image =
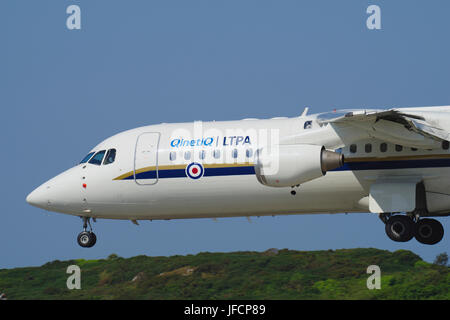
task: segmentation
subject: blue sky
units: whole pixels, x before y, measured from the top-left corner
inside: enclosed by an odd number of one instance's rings
[[[80,218],[42,211],[25,203],[26,195],[43,182],[75,164],[96,144],[115,133],[146,124],[200,120],[231,120],[251,117],[298,116],[307,105],[313,113],[342,108],[450,105],[450,62],[449,21],[450,1],[275,1],[253,0],[205,1],[112,1],[58,0],[36,1],[4,0],[0,3],[0,102],[2,118],[1,134],[2,202],[0,229],[0,268],[37,265],[53,260],[103,258],[114,252],[122,256],[192,254],[205,251],[265,250],[272,247],[299,250],[322,250],[342,248],[373,247],[390,250],[409,249],[431,262],[438,253],[446,251],[450,253],[448,235],[436,246],[419,245],[415,240],[401,245],[390,241],[384,233],[384,226],[374,214],[284,216],[256,218],[249,223],[245,218],[143,222],[138,227],[127,221],[100,220],[94,226],[99,241],[93,249],[82,249],[76,243],[76,236],[81,230]],[[82,30],[66,29],[66,7],[75,3],[81,7]],[[382,18],[382,30],[366,29],[366,8],[371,4],[380,5]],[[448,233],[450,225],[448,217],[441,220]]]

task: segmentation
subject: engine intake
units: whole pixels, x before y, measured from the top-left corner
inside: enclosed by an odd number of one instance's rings
[[[327,150],[322,146],[303,144],[305,145],[279,145],[276,153],[273,149],[270,154],[263,149],[259,149],[256,154],[255,164],[254,164],[256,176],[259,182],[264,185],[274,187],[289,187],[307,182],[325,175],[327,171],[341,167],[344,162],[343,154]]]

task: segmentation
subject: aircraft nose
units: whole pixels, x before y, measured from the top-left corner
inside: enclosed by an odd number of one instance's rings
[[[65,213],[78,213],[83,209],[85,204],[83,194],[82,184],[81,183],[82,179],[79,173],[79,167],[74,167],[74,168],[67,170],[46,182],[38,187],[27,196],[26,200],[30,205],[50,211]]]
[[[47,209],[49,200],[47,196],[47,193],[44,186],[40,186],[31,192],[26,198],[26,200],[29,204],[40,208]]]

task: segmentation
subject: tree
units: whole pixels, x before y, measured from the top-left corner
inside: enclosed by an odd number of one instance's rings
[[[109,260],[114,260],[119,258],[119,256],[117,254],[113,253],[111,254],[106,258]]]
[[[448,256],[446,252],[445,252],[436,256],[435,261],[434,259],[434,264],[443,266],[447,266],[448,262]]]

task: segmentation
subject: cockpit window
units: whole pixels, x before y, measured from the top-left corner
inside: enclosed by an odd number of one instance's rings
[[[80,163],[80,164],[85,163],[88,161],[89,161],[89,160],[95,152],[92,152],[90,153],[83,158],[83,159]]]
[[[105,165],[113,163],[115,161],[116,153],[116,149],[109,149],[103,163]]]
[[[304,129],[311,129],[312,127],[312,121],[306,121],[304,124]]]
[[[102,150],[102,151],[97,152],[92,158],[89,162],[90,164],[101,165],[103,158],[105,154],[106,150]]]

